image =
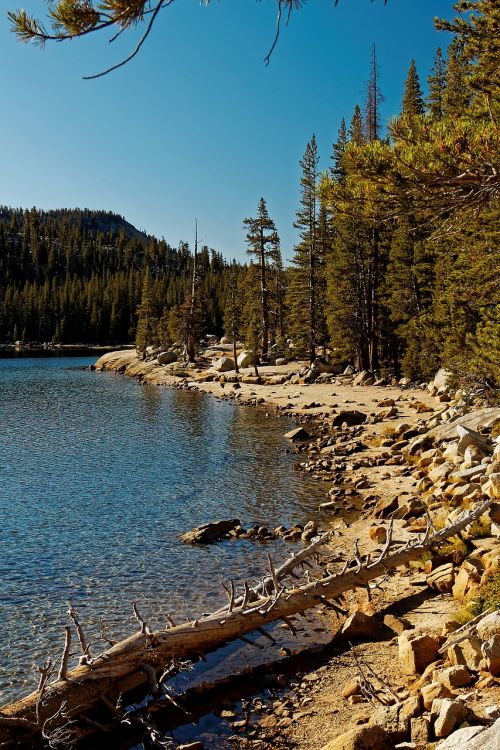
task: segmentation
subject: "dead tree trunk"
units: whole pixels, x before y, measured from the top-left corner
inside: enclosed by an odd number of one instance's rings
[[[289,617],[316,606],[324,604],[336,607],[335,600],[346,591],[369,586],[369,582],[385,576],[388,571],[420,557],[424,550],[458,533],[484,513],[493,501],[487,500],[471,512],[466,512],[454,524],[432,534],[430,522],[422,538],[403,546],[392,539],[392,523],[389,529],[387,541],[377,558],[373,560],[360,554],[357,541],[354,546],[354,557],[345,563],[342,570],[332,573],[321,567],[316,571],[321,577],[294,582],[298,577],[296,570],[318,552],[329,536],[325,535],[276,569],[270,559],[270,571],[260,584],[252,589],[245,583],[243,593],[236,595],[233,586],[227,588],[229,602],[226,607],[195,620],[152,633],[134,607],[134,612],[141,625],[140,631],[113,646],[93,660],[84,654],[80,666],[53,682],[45,682],[42,689],[13,704],[0,708],[0,743],[23,736],[27,732],[39,731],[48,723],[52,729],[76,718],[85,717],[87,712],[103,703],[114,706],[119,695],[147,681],[173,660],[196,657],[276,620],[282,620],[290,625]],[[86,720],[87,730],[92,721]]]

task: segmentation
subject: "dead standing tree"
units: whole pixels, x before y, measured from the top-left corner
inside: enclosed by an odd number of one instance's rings
[[[404,544],[393,539],[391,522],[386,543],[375,559],[362,555],[355,541],[353,559],[347,559],[340,570],[332,572],[328,558],[332,553],[324,546],[331,536],[328,532],[277,568],[269,561],[269,572],[257,586],[251,587],[245,581],[242,592],[237,593],[233,584],[225,587],[228,597],[228,606],[177,626],[170,617],[166,630],[151,631],[134,606],[134,615],[140,625],[140,631],[113,646],[94,658],[90,657],[87,642],[78,635],[81,648],[80,666],[68,673],[61,669],[55,681],[43,680],[43,685],[34,693],[0,710],[0,743],[14,741],[16,747],[22,747],[24,739],[48,730],[59,731],[70,723],[76,732],[98,731],[105,728],[88,715],[96,708],[107,708],[111,716],[119,715],[118,697],[146,682],[146,698],[139,704],[142,708],[159,693],[156,676],[165,670],[165,665],[200,656],[232,640],[261,629],[267,624],[281,619],[294,632],[290,617],[322,604],[344,615],[337,599],[347,591],[363,587],[369,591],[377,586],[376,580],[386,576],[388,571],[420,557],[424,551],[461,531],[487,511],[493,501],[488,499],[472,511],[466,512],[453,524],[434,533],[430,520],[424,534],[414,542]],[[62,661],[66,659],[69,643],[67,635]],[[300,568],[306,568],[304,578],[299,575]]]

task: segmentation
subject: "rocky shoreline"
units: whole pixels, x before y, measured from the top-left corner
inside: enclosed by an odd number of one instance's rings
[[[329,658],[312,672],[298,676],[271,700],[257,699],[258,711],[253,703],[221,717],[234,727],[234,746],[261,749],[273,747],[339,750],[406,748],[493,748],[500,731],[500,618],[499,609],[500,507],[496,503],[480,522],[428,557],[399,571],[384,582],[382,590],[358,591],[346,597],[345,608],[350,616],[339,634],[342,656]],[[324,528],[334,529],[335,552],[351,551],[354,540],[361,540],[364,551],[378,550],[393,532],[402,540],[424,532],[429,516],[437,529],[487,497],[500,497],[500,407],[487,407],[463,392],[452,392],[442,371],[433,383],[413,387],[407,382],[377,384],[368,374],[337,375],[323,372],[308,382],[306,367],[296,363],[259,368],[258,378],[250,368],[221,374],[209,366],[189,368],[139,361],[133,351],[108,353],[94,367],[135,377],[142,382],[201,391],[249,405],[261,405],[268,411],[293,417],[302,427],[290,437],[290,449],[297,453],[296,469],[325,484]],[[453,635],[463,621],[488,605],[491,620],[478,620],[454,642]],[[358,645],[349,651],[345,641]]]

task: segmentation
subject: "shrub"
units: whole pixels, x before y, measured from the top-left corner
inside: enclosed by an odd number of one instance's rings
[[[481,587],[476,598],[465,607],[461,609],[457,612],[455,617],[460,624],[464,624],[473,618],[490,609],[500,609],[500,572],[497,572]]]

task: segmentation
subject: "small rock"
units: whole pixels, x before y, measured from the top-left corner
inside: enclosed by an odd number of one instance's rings
[[[304,675],[303,680],[306,682],[316,682],[321,679],[320,675],[316,673],[312,673]]]
[[[455,579],[452,589],[454,599],[461,602],[466,601],[470,594],[476,590],[480,581],[480,576],[465,567],[461,567]]]
[[[500,634],[500,610],[497,610],[483,617],[476,626],[476,629],[479,636],[483,641],[488,640],[498,634]]]
[[[399,635],[405,631],[411,629],[411,624],[407,621],[390,614],[385,615],[383,621],[384,625],[398,635]]]
[[[472,678],[468,670],[465,666],[461,665],[462,666],[454,666],[443,670],[436,674],[438,680],[447,688],[451,691],[452,689],[463,687],[471,683]]]
[[[445,621],[442,628],[441,635],[445,637],[456,631],[460,626],[456,620],[451,619]]]
[[[352,705],[358,704],[360,703],[364,703],[366,700],[364,696],[360,694],[353,694],[355,695],[351,695],[348,699],[349,704]]]
[[[357,680],[351,680],[346,684],[342,690],[342,696],[346,699],[354,695],[358,695],[361,691],[359,681]]]
[[[448,479],[453,482],[464,480],[469,480],[473,478],[481,475],[485,473],[486,469],[486,465],[482,464],[479,464],[451,474]]]
[[[423,703],[424,707],[429,711],[435,699],[450,698],[452,693],[444,686],[442,682],[434,681],[429,684],[422,686],[421,691]]]
[[[412,695],[405,699],[402,704],[402,716],[410,719],[419,716],[422,712],[422,704],[421,697],[418,693],[413,695]]]
[[[383,526],[378,526],[370,528],[369,535],[370,538],[378,543],[383,544],[387,541],[387,529]]]
[[[490,474],[486,483],[482,487],[483,491],[490,497],[494,500],[500,497],[500,471],[495,474]]]
[[[250,367],[253,365],[255,357],[253,353],[249,351],[244,350],[238,355],[237,359],[237,363],[238,367],[243,368]]]
[[[220,520],[197,527],[179,536],[179,540],[186,544],[206,544],[214,542],[224,538],[233,530],[240,526],[239,518],[230,520]]]
[[[165,351],[158,354],[157,359],[158,364],[163,365],[171,364],[177,361],[178,357],[174,352],[169,351]]]
[[[398,505],[398,498],[395,496],[389,497],[382,498],[378,501],[373,510],[371,514],[371,518],[386,518],[397,509]]]
[[[448,593],[452,591],[455,578],[454,573],[454,567],[452,563],[447,563],[435,569],[427,578],[427,582],[430,587],[442,593]]]
[[[430,732],[430,719],[425,716],[421,716],[410,719],[410,733],[411,741],[417,745],[417,747],[426,747],[429,740]]]
[[[441,738],[448,737],[455,727],[466,719],[468,711],[464,704],[460,701],[445,698],[443,699],[438,699],[432,704],[431,715],[437,715],[434,724],[434,732],[437,738]]]
[[[314,537],[318,534],[318,524],[314,521],[309,521],[305,526],[303,531],[301,535],[301,541],[308,542]]]
[[[416,674],[420,674],[426,667],[438,658],[439,642],[430,636],[404,632],[398,637],[399,657],[401,667],[404,674],[412,676]]]
[[[477,638],[468,638],[457,644],[451,646],[447,649],[447,653],[449,661],[452,665],[465,665],[471,671],[478,672],[483,657],[481,651],[481,641]]]
[[[500,634],[497,634],[482,644],[481,649],[482,653],[486,660],[486,665],[489,672],[494,676],[500,675]]]
[[[310,437],[309,433],[302,427],[298,427],[286,433],[284,436],[286,438],[293,441],[301,441],[309,439]]]
[[[365,725],[342,734],[324,746],[321,750],[393,750],[394,745],[383,728],[376,725]]]
[[[364,385],[365,381],[367,381],[371,376],[369,372],[365,371],[362,371],[355,376],[352,382],[352,386]]]
[[[385,409],[382,409],[378,416],[379,417],[383,419],[389,419],[397,416],[398,415],[398,411],[396,407],[395,406],[391,406]]]
[[[489,719],[494,721],[495,720],[499,718],[500,718],[500,705],[492,705],[494,706],[489,706],[484,708],[483,711],[484,715]]]
[[[462,425],[458,425],[456,429],[459,439],[457,449],[459,454],[463,456],[468,447],[473,446],[485,453],[489,452],[489,448],[488,439],[483,435]]]
[[[410,717],[405,715],[403,708],[404,704],[398,703],[393,705],[380,707],[374,712],[370,718],[370,724],[379,726],[384,728],[391,740],[395,742],[403,741],[408,733],[409,727]]]
[[[345,622],[342,627],[342,635],[347,639],[363,639],[371,636],[378,630],[378,624],[373,616],[365,614],[360,610],[356,610]]]
[[[409,519],[416,516],[420,516],[427,510],[425,505],[419,498],[411,497],[402,505],[398,509],[393,515],[394,518],[399,519]]]
[[[247,726],[248,722],[247,719],[240,719],[242,720],[234,721],[232,725],[234,729],[241,729]]]
[[[213,365],[213,369],[219,372],[226,372],[231,371],[235,369],[235,364],[233,359],[229,357],[221,356]]]
[[[489,510],[489,514],[493,523],[500,523],[500,503],[494,503],[490,506]]]
[[[331,510],[337,507],[337,503],[333,501],[329,501],[321,504],[320,503],[319,510]]]
[[[366,420],[366,414],[363,413],[357,410],[348,410],[344,411],[340,411],[334,418],[332,422],[333,426],[338,427],[345,423],[349,426],[359,425],[364,423]]]

